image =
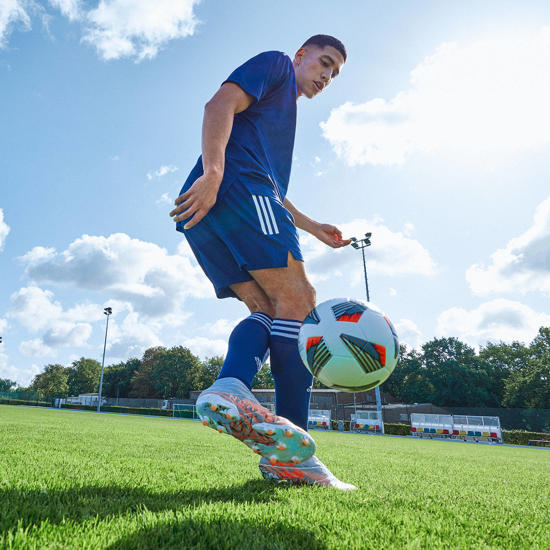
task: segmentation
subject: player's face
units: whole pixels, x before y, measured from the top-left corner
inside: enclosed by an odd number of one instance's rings
[[[344,63],[344,59],[342,55],[338,50],[331,46],[325,46],[322,48],[318,46],[307,46],[301,49],[296,53],[294,64],[298,93],[298,98],[302,95],[311,98],[318,94],[331,83],[332,79],[336,77]]]

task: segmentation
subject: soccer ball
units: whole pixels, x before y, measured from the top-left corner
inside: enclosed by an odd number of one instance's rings
[[[321,303],[308,314],[299,332],[298,344],[301,357],[305,365],[316,378],[326,386],[348,392],[355,392],[369,390],[379,385],[389,377],[398,362],[399,350],[399,341],[395,330],[389,319],[373,304],[354,299],[336,298]]]

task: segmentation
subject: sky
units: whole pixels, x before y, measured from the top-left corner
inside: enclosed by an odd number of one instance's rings
[[[477,348],[489,342],[532,341],[540,326],[550,326],[550,6],[547,1],[327,1],[277,2],[196,0],[0,0],[0,336],[0,376],[25,385],[50,362],[67,365],[84,355],[101,361],[105,334],[104,306],[111,306],[105,365],[140,356],[147,347],[185,345],[202,358],[225,353],[228,334],[248,310],[235,299],[218,300],[167,213],[199,154],[203,107],[234,68],[261,51],[280,50],[292,57],[309,36],[321,33],[336,35],[346,46],[349,59],[333,83],[315,99],[300,98],[289,199],[311,218],[341,227],[345,238],[372,232],[372,245],[365,251],[371,300],[391,318],[403,343],[416,348],[435,337],[454,336]],[[317,291],[318,302],[337,297],[365,298],[361,253],[349,247],[334,251],[303,232],[300,236],[307,272]]]

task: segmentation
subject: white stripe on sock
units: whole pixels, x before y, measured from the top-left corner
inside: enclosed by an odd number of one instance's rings
[[[251,317],[255,317],[262,318],[271,324],[272,323],[272,319],[267,315],[263,313],[259,312],[256,312],[251,314]]]
[[[280,325],[273,323],[271,328],[286,332],[294,333],[298,333],[300,331],[300,327],[289,327]]]
[[[273,322],[274,326],[276,324],[292,326],[293,327],[297,326],[299,329],[303,323],[301,321],[293,320],[288,320],[274,319]]]
[[[264,318],[260,317],[255,317],[251,315],[249,318],[259,323],[266,328],[266,329],[269,333],[271,330],[271,322],[266,321]]]
[[[279,332],[272,329],[271,334],[271,336],[278,336],[286,338],[292,340],[296,340],[298,339],[298,335],[296,334],[291,334]]]

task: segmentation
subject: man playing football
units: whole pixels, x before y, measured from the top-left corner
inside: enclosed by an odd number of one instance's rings
[[[297,344],[298,332],[305,317],[315,305],[315,291],[307,278],[298,240],[297,228],[307,231],[330,247],[339,248],[349,244],[337,227],[312,220],[296,208],[286,196],[290,175],[295,134],[297,99],[302,96],[313,98],[324,90],[339,73],[347,58],[345,47],[336,37],[317,34],[306,41],[296,53],[293,61],[286,55],[277,51],[262,52],[239,67],[227,78],[205,107],[202,135],[202,154],[186,181],[170,215],[185,235],[198,262],[214,286],[218,298],[235,297],[244,302],[251,314],[237,325],[230,336],[227,354],[217,381],[199,396],[196,409],[205,424],[238,438],[260,455],[260,471],[266,479],[319,485],[347,490],[356,488],[340,481],[314,456],[315,444],[307,429],[312,376],[301,361]],[[250,390],[255,376],[269,354],[276,395],[276,414],[261,406]]]

